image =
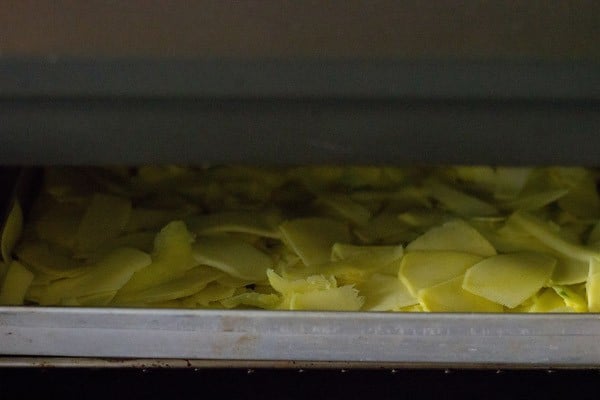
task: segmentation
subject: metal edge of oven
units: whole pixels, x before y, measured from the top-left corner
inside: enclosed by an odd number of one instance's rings
[[[600,365],[600,314],[496,314],[440,313],[424,314],[275,311],[245,310],[184,310],[109,308],[18,307],[0,307],[0,366],[115,367],[242,367],[335,368],[353,367],[370,368],[418,367],[503,368],[588,368]],[[31,200],[37,173],[35,169],[25,168],[21,172],[13,190],[13,196],[24,202]]]

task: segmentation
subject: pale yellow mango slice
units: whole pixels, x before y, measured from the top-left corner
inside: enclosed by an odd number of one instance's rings
[[[477,188],[493,194],[494,198],[499,199],[508,199],[516,197],[522,190],[532,170],[531,168],[503,167],[471,166],[460,166],[452,168],[458,179],[466,183],[471,187]]]
[[[218,280],[224,273],[214,268],[203,266],[199,266],[186,271],[182,276],[147,289],[123,295],[116,299],[113,303],[120,305],[163,302],[177,299],[193,295],[199,292],[206,287],[209,283]]]
[[[364,225],[371,219],[371,213],[367,208],[352,200],[347,195],[331,194],[320,194],[315,203],[316,205],[323,208],[328,211],[334,216],[350,222],[356,225]]]
[[[502,312],[503,308],[501,305],[466,291],[462,287],[464,276],[461,275],[448,281],[439,284],[428,288],[422,289],[418,292],[418,299],[424,311],[435,312]]]
[[[168,223],[174,220],[179,220],[185,217],[189,214],[189,211],[185,209],[171,210],[146,208],[139,207],[131,209],[130,216],[126,224],[123,228],[125,232],[134,232],[160,229]]]
[[[591,312],[600,312],[600,258],[594,257],[590,259],[589,270],[589,275],[585,286],[588,304],[588,310]]]
[[[116,297],[117,299],[122,294],[143,290],[172,280],[181,276],[188,270],[200,264],[193,257],[192,245],[194,238],[182,221],[173,221],[166,226],[156,235],[152,257],[152,263],[146,268],[137,271],[125,285],[121,289]]]
[[[481,256],[488,257],[496,254],[496,250],[479,232],[467,223],[461,220],[455,220],[443,224],[442,226],[432,228],[417,238],[406,246],[406,250],[410,251],[419,250],[435,250],[456,251],[470,253]]]
[[[242,240],[227,236],[199,236],[196,240],[193,249],[193,255],[195,260],[200,264],[207,265],[220,270],[236,278],[254,282],[266,280],[266,270],[273,267],[273,260],[266,254],[246,242]]]
[[[22,233],[23,227],[23,213],[19,202],[15,201],[4,223],[0,237],[0,249],[2,258],[6,264],[12,260],[12,252]]]
[[[269,283],[273,288],[273,289],[282,294],[287,295],[294,293],[304,293],[313,291],[326,290],[337,287],[337,281],[332,277],[327,278],[321,275],[315,275],[309,276],[304,279],[286,279],[277,274],[276,272],[270,269],[267,272]]]
[[[400,309],[399,311],[402,312],[423,312],[425,311],[423,308],[421,304],[416,304],[414,305],[405,307]]]
[[[584,247],[575,243],[571,243],[562,238],[558,233],[550,229],[547,224],[530,214],[525,212],[520,211],[515,213],[510,217],[510,221],[534,237],[547,246],[564,255],[570,258],[582,261],[587,262],[593,257],[599,257],[600,253],[592,249]]]
[[[398,262],[404,254],[404,250],[402,245],[390,246],[358,246],[347,244],[337,243],[332,246],[331,255],[331,260],[335,262],[338,261],[349,261],[359,266],[365,266],[361,269],[368,270],[376,270],[382,273],[397,275],[399,266]]]
[[[569,285],[581,283],[587,280],[589,273],[589,262],[582,261],[569,258],[561,254],[555,254],[549,250],[548,254],[556,258],[557,262],[555,269],[552,275],[550,283],[553,285]]]
[[[281,235],[278,226],[281,222],[281,216],[275,211],[228,211],[202,215],[197,215],[186,218],[186,222],[191,232],[201,235],[213,233],[225,233],[230,232],[247,233],[259,236],[278,239]]]
[[[474,294],[510,308],[514,308],[539,291],[542,287],[548,283],[556,264],[556,259],[540,253],[526,252],[499,255],[488,258],[474,265],[466,272],[463,284],[464,289]]]
[[[150,253],[153,249],[156,236],[156,232],[144,231],[139,232],[127,233],[115,238],[109,240],[99,247],[94,253],[88,254],[75,254],[75,258],[85,258],[96,257],[105,253],[117,247],[132,247]]]
[[[498,229],[495,235],[489,236],[490,240],[499,251],[509,253],[523,251],[533,251],[547,254],[557,259],[557,263],[551,279],[551,284],[562,285],[569,285],[583,282],[587,279],[588,273],[589,262],[571,258],[553,248],[548,246],[516,224],[511,217],[502,228]]]
[[[395,276],[381,274],[375,273],[368,280],[356,286],[360,293],[365,299],[362,309],[366,311],[398,311],[406,307],[418,304],[417,298],[413,296],[404,284]]]
[[[0,286],[0,305],[22,305],[26,294],[29,287],[34,278],[34,274],[28,270],[20,263],[16,261],[12,261],[9,265],[2,282]]]
[[[126,282],[130,280],[134,273],[150,265],[151,261],[151,257],[147,254],[136,249],[128,248],[118,248],[109,253],[95,265],[91,266],[90,271],[77,277],[58,280],[53,282],[48,285],[47,289],[43,292],[39,301],[40,305],[48,305],[57,304],[64,298],[75,298],[120,290]]]
[[[40,216],[34,220],[33,225],[34,230],[38,237],[43,240],[63,247],[72,249],[74,248],[78,230],[84,210],[69,203],[53,203],[43,210]]]
[[[400,263],[399,273],[398,277],[408,289],[413,296],[417,296],[419,291],[422,289],[434,286],[452,279],[458,276],[462,276],[470,267],[481,261],[484,257],[469,253],[449,251],[412,251],[405,254]]]
[[[234,296],[236,288],[225,286],[216,282],[212,282],[199,292],[185,299],[182,299],[183,305],[187,307],[195,307],[199,306],[204,307],[209,307],[211,304]]]
[[[81,262],[72,258],[71,254],[67,251],[49,243],[38,241],[28,241],[20,245],[15,252],[18,259],[30,267],[34,272],[54,277],[54,279],[63,278],[71,278],[85,273],[89,271],[90,267],[85,265]]]
[[[510,210],[518,210],[529,211],[539,209],[549,204],[554,202],[568,194],[568,189],[555,189],[553,190],[548,190],[522,195],[514,199],[501,203],[502,208]]]
[[[292,294],[289,303],[289,310],[303,310],[316,311],[320,310],[327,311],[359,311],[364,303],[364,298],[360,296],[358,290],[351,286],[345,286],[324,290],[301,293],[296,293]]]
[[[131,204],[130,200],[115,196],[100,194],[94,194],[78,228],[76,246],[78,250],[84,252],[94,250],[110,239],[116,238],[124,229],[130,217],[131,211]]]
[[[490,216],[498,214],[498,210],[493,205],[489,203],[455,189],[435,179],[428,179],[425,183],[425,188],[429,191],[430,195],[442,204],[444,208],[459,215],[471,217],[478,216]]]
[[[567,307],[571,308],[575,312],[588,312],[588,307],[586,299],[570,287],[564,286],[553,286],[552,288],[558,296],[562,298]]]
[[[8,264],[4,263],[1,260],[0,263],[0,282],[2,282],[2,280],[6,273],[8,269]]]
[[[400,213],[397,218],[405,225],[409,226],[414,229],[421,231],[428,229],[436,225],[440,225],[451,220],[456,218],[451,215],[453,214],[440,210],[432,209],[417,209]]]
[[[526,312],[535,313],[546,313],[550,312],[554,313],[575,312],[572,308],[566,305],[562,297],[557,294],[556,291],[551,288],[547,288],[542,290],[541,294],[540,294],[534,298],[534,303],[529,308]]]
[[[75,298],[63,298],[60,303],[61,305],[70,306],[97,307],[108,306],[116,294],[118,290],[111,290],[113,291],[101,292]]]
[[[369,244],[395,244],[410,241],[419,235],[397,219],[397,214],[393,212],[383,212],[370,220],[366,225],[358,227],[353,230],[354,234],[359,238],[362,243]]]
[[[242,305],[265,309],[274,309],[278,307],[281,302],[281,297],[276,294],[264,294],[253,292],[247,292],[229,298],[223,299],[219,302],[226,308],[234,308]]]
[[[280,228],[284,242],[299,256],[305,265],[310,266],[322,264],[328,262],[330,258],[331,248],[335,243],[342,242],[350,242],[351,238],[347,224],[333,220],[324,218],[305,218],[287,221],[280,225]]]

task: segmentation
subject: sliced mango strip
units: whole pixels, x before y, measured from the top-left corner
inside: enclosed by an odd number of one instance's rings
[[[348,285],[326,290],[292,294],[289,303],[289,310],[316,310],[339,311],[359,311],[364,303],[364,298],[360,296],[358,290]]]
[[[22,244],[16,249],[16,255],[19,260],[29,266],[35,272],[54,277],[54,279],[63,278],[71,278],[86,273],[90,268],[84,265],[79,261],[72,258],[68,251],[41,241],[30,241]]]
[[[185,307],[197,307],[195,306],[209,307],[213,303],[233,296],[236,290],[235,288],[222,285],[216,282],[212,282],[199,292],[187,298],[182,300]]]
[[[61,299],[61,305],[70,306],[97,306],[95,307],[104,306],[108,306],[116,294],[118,290],[111,290],[113,291],[101,292],[75,298],[65,298]]]
[[[425,311],[436,312],[502,312],[503,308],[501,305],[466,291],[462,287],[464,276],[462,275],[429,288],[421,289],[418,293],[419,301]]]
[[[269,283],[276,291],[282,294],[287,295],[294,293],[304,293],[313,291],[326,290],[337,287],[337,281],[332,277],[327,278],[321,275],[315,275],[309,276],[304,279],[289,280],[282,277],[274,271],[270,269],[267,272]]]
[[[186,209],[173,210],[157,209],[137,207],[131,210],[130,216],[124,228],[124,232],[134,232],[157,229],[158,230],[168,223],[174,220],[179,220],[185,217],[189,213]]]
[[[571,285],[581,283],[586,281],[589,274],[589,262],[586,262],[569,258],[561,254],[554,254],[551,251],[547,253],[557,259],[557,263],[551,278],[551,284],[556,285]]]
[[[563,300],[566,306],[570,308],[576,312],[587,312],[588,310],[587,302],[584,297],[579,294],[574,290],[569,287],[563,286],[553,286],[552,288]]]
[[[541,294],[534,298],[534,304],[530,306],[527,312],[536,313],[555,312],[553,313],[571,312],[575,311],[570,307],[566,305],[562,297],[558,295],[556,291],[552,288],[547,288],[542,290]]]
[[[255,307],[265,309],[276,309],[281,302],[281,297],[275,294],[264,294],[253,292],[246,292],[220,301],[223,306],[227,308],[233,308],[241,305]]]
[[[28,270],[20,263],[16,261],[12,261],[8,266],[8,270],[6,272],[1,286],[0,287],[0,305],[22,305],[26,294],[29,287],[34,278],[34,274]]]
[[[187,271],[180,277],[147,289],[124,295],[115,300],[114,304],[124,304],[151,303],[168,301],[190,296],[199,292],[207,286],[211,282],[215,281],[223,276],[223,272],[210,267],[202,266],[198,266]]]
[[[433,197],[437,200],[447,209],[459,215],[472,217],[477,216],[489,216],[498,214],[498,210],[491,204],[472,196],[468,195],[453,188],[435,179],[430,179],[425,182],[425,187]]]
[[[75,298],[119,290],[132,277],[134,273],[150,265],[151,261],[151,257],[147,254],[136,249],[128,248],[119,248],[114,250],[92,267],[88,273],[72,278],[58,280],[53,282],[48,285],[47,289],[43,292],[39,301],[41,305],[46,305],[57,304],[64,298]]]
[[[363,225],[367,223],[371,217],[371,212],[365,207],[355,202],[346,196],[345,195],[327,194],[322,194],[317,198],[316,203],[317,205],[322,207],[331,212],[333,215],[349,221],[356,225]]]
[[[404,250],[402,245],[390,246],[359,246],[337,243],[332,246],[331,257],[331,261],[349,261],[359,266],[363,266],[362,270],[376,270],[382,273],[397,275],[399,267],[398,261],[403,257]]]
[[[364,243],[368,244],[372,244],[376,243],[381,244],[398,243],[407,242],[414,239],[418,235],[399,220],[396,213],[383,212],[369,221],[366,225],[358,227],[352,232]]]
[[[252,211],[230,211],[201,215],[197,215],[186,218],[186,222],[191,232],[201,235],[212,233],[223,233],[230,232],[247,233],[259,236],[279,239],[280,235],[278,227],[282,219],[276,211],[264,211],[260,212]]]
[[[520,210],[527,211],[539,209],[563,197],[568,193],[568,189],[558,189],[554,190],[551,190],[524,195],[512,200],[502,203],[501,206],[506,209],[513,210]]]
[[[5,263],[9,263],[12,259],[12,252],[16,244],[22,233],[23,227],[23,213],[19,202],[15,201],[8,215],[3,227],[0,237],[0,244],[1,256]]]
[[[131,201],[119,197],[101,194],[95,194],[92,198],[90,203],[82,219],[77,232],[77,249],[84,252],[96,249],[107,240],[115,238],[122,232],[130,217],[131,211]]]
[[[466,272],[463,284],[465,290],[499,304],[512,308],[516,307],[535,294],[549,281],[556,264],[556,259],[540,253],[522,252],[520,253],[498,255],[486,259],[476,264]]]
[[[586,284],[586,292],[588,303],[588,310],[591,312],[600,312],[600,258],[594,257],[590,259],[589,271],[589,275]]]
[[[590,258],[600,256],[598,252],[573,243],[569,243],[558,234],[550,229],[547,224],[528,213],[520,211],[513,214],[510,218],[512,222],[549,247],[571,258],[589,263]]]
[[[181,276],[188,270],[199,264],[193,256],[192,248],[193,236],[187,229],[185,225],[182,221],[173,221],[167,225],[156,235],[151,265],[135,273],[132,277],[116,296],[117,298],[126,293],[138,291],[145,289],[164,283]]]
[[[351,240],[347,224],[333,220],[324,218],[304,218],[284,222],[280,227],[284,242],[289,245],[307,266],[319,265],[328,262],[330,258],[331,247],[338,242],[350,242]]]
[[[465,252],[488,257],[496,254],[496,250],[480,233],[467,223],[461,220],[456,220],[445,223],[441,226],[432,228],[409,244],[405,249],[410,251],[417,250],[441,250]]]
[[[266,280],[266,270],[273,267],[273,260],[266,254],[241,239],[225,236],[199,236],[193,248],[193,255],[195,260],[200,264],[207,265],[220,270],[236,278],[254,282]]]
[[[455,218],[451,214],[444,211],[431,209],[419,209],[417,210],[413,210],[399,214],[398,218],[402,223],[420,231],[430,228],[435,225],[439,225]]]
[[[409,291],[413,296],[417,296],[421,289],[428,288],[465,274],[466,270],[483,259],[481,256],[469,253],[449,251],[412,251],[405,254],[400,264],[399,274],[398,278],[405,284]]]
[[[405,285],[395,276],[381,274],[375,273],[365,282],[356,286],[360,294],[366,299],[362,309],[368,311],[398,311],[406,307],[418,304],[417,298],[411,294]]]
[[[74,248],[78,230],[84,210],[71,204],[65,203],[52,203],[33,223],[34,229],[39,238],[66,248]]]

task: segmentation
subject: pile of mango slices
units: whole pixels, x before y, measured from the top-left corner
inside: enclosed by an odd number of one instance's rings
[[[147,166],[136,168],[46,167],[40,192],[24,220],[19,203],[15,202],[2,230],[2,261],[0,265],[0,305],[178,308],[252,308],[286,310],[483,312],[600,312],[600,202],[597,170],[575,167],[512,168],[504,167],[388,167],[332,166],[282,167],[215,166],[192,168],[176,166]]]

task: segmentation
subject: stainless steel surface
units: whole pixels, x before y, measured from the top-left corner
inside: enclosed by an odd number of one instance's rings
[[[244,361],[294,361],[446,365],[504,365],[550,367],[588,367],[600,365],[600,315],[504,314],[405,314],[261,311],[245,310],[180,310],[1,307],[0,312],[0,354],[80,357],[165,358]]]

